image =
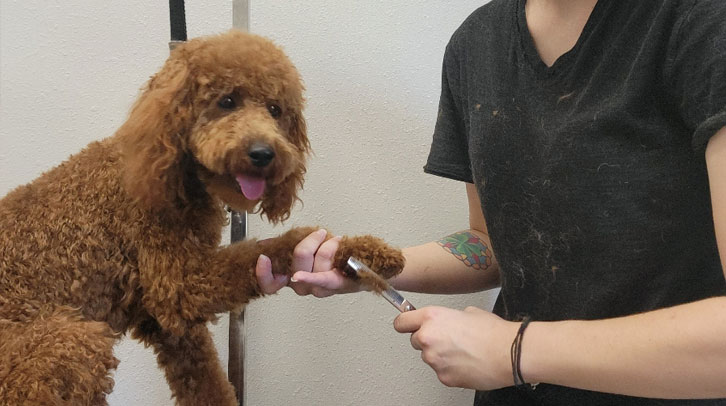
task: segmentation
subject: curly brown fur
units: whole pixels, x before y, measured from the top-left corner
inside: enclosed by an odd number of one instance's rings
[[[154,349],[178,405],[236,405],[235,395],[222,370],[205,323],[262,295],[253,273],[260,253],[273,259],[275,272],[291,274],[292,249],[314,228],[296,228],[262,245],[250,240],[219,248],[221,230],[226,221],[224,204],[241,211],[258,210],[272,222],[286,220],[302,186],[309,146],[303,116],[303,86],[296,70],[281,50],[263,38],[234,31],[225,34],[191,41],[176,48],[160,72],[151,79],[123,125],[114,136],[92,144],[31,183],[17,188],[0,201],[0,404],[43,405],[104,405],[113,384],[110,374],[117,364],[111,346],[125,331]],[[335,264],[342,267],[348,255],[355,255],[390,277],[403,267],[402,254],[374,237],[344,238]],[[254,154],[261,146],[265,154]]]
[[[54,310],[29,312],[16,308],[14,312],[5,308],[0,323],[0,367],[0,398],[2,405],[63,405],[102,404],[106,393],[111,391],[114,381],[106,375],[118,364],[112,353],[112,346],[117,337],[106,323],[90,321],[81,317],[76,310],[60,306]],[[7,318],[13,312],[15,317]]]

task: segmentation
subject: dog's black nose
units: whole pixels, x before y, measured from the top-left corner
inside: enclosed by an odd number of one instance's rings
[[[260,167],[264,167],[270,164],[270,162],[274,159],[275,155],[274,150],[269,146],[265,144],[261,143],[254,143],[250,148],[248,152],[251,162],[255,166]]]

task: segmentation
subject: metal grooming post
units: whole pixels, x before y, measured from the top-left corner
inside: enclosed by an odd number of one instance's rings
[[[244,307],[238,313],[234,312],[230,312],[228,347],[229,352],[228,359],[228,378],[235,389],[239,406],[244,405],[244,359],[245,353],[244,330]],[[231,242],[241,241],[246,237],[247,231],[247,213],[240,213],[235,211],[231,211]]]
[[[229,335],[228,377],[234,388],[240,406],[244,405],[244,308],[238,313],[230,312]],[[184,0],[169,0],[171,38],[169,45],[170,51],[187,40]],[[231,210],[230,214],[231,234],[231,244],[245,239],[247,234],[247,213],[239,213]],[[233,27],[245,31],[249,29],[249,0],[233,0]]]
[[[185,11],[184,0],[169,0],[170,22],[171,39],[169,45],[170,50],[172,50],[178,45],[186,41],[187,39]]]
[[[238,401],[240,406],[244,405],[244,373],[243,369],[244,359],[244,308],[238,313],[230,313],[229,340],[228,378],[235,389]],[[169,0],[170,24],[171,38],[169,44],[170,51],[187,40],[186,24],[184,0]],[[247,231],[247,213],[239,213],[231,210],[230,214],[231,234],[231,244],[246,239]],[[248,30],[248,0],[233,0],[233,27],[242,30]]]
[[[240,406],[244,405],[245,392],[244,387],[244,360],[245,352],[244,329],[244,308],[242,308],[239,313],[230,312],[228,347],[229,345],[228,372],[228,377],[230,381],[235,389],[238,401]],[[233,27],[240,30],[249,31],[249,0],[233,0]],[[247,235],[247,213],[240,213],[233,211],[231,213],[231,243],[243,240]]]

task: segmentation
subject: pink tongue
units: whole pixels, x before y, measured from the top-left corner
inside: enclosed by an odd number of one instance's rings
[[[236,179],[240,187],[242,192],[247,199],[252,200],[258,200],[262,195],[264,191],[265,187],[265,180],[262,178],[253,177],[242,175],[237,175]]]

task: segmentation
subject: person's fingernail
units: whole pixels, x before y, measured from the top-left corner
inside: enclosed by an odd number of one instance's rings
[[[290,282],[291,282],[293,283],[298,282],[294,277],[292,278],[290,278]]]
[[[327,230],[323,229],[318,229],[320,230],[317,230],[318,235],[322,236],[320,237],[325,237],[327,234]]]
[[[259,256],[258,260],[262,260],[262,261],[270,263],[268,262],[270,262],[270,258],[263,254],[259,254],[261,255]]]
[[[343,236],[335,236],[333,239],[338,241],[342,240]]]

